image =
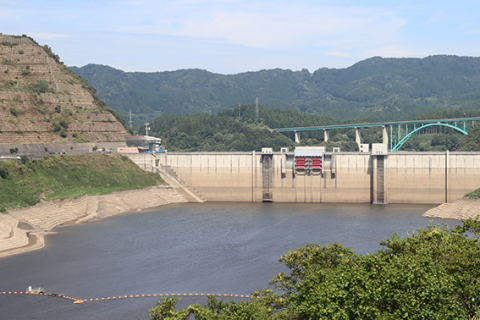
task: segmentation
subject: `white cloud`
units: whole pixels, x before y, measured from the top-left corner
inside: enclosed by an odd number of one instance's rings
[[[34,38],[35,39],[52,40],[60,38],[71,38],[75,36],[63,34],[45,33],[29,33],[28,36],[30,36]]]
[[[467,0],[459,3],[443,0],[433,3],[426,0],[408,0],[401,3],[373,1],[299,0],[74,0],[67,1],[48,0],[0,0],[0,32],[19,35],[26,34],[47,43],[69,64],[103,63],[131,70],[133,60],[138,63],[138,57],[142,55],[143,70],[173,70],[179,68],[205,68],[219,72],[233,72],[273,67],[314,69],[325,66],[343,67],[362,59],[377,55],[394,57],[419,56],[449,52],[460,55],[478,55],[480,26],[478,1]]]
[[[418,57],[430,55],[438,53],[432,50],[422,48],[418,49],[409,48],[399,44],[392,45],[386,46],[364,51],[363,55],[365,58],[374,56],[389,57],[395,57],[393,58],[402,57]]]
[[[233,44],[259,48],[276,48],[309,43],[314,41],[330,43],[334,37],[354,35],[360,42],[375,42],[379,39],[392,38],[406,22],[393,11],[375,8],[350,7],[346,8],[336,6],[304,5],[293,2],[284,3],[260,2],[241,3],[235,2],[234,8],[226,2],[188,0],[173,4],[169,2],[151,6],[151,1],[129,2],[142,12],[141,17],[150,24],[146,25],[138,24],[138,18],[133,18],[137,23],[129,23],[130,18],[121,15],[122,19],[110,25],[109,30],[114,31],[146,34],[150,33],[191,38],[202,38],[218,40]],[[198,11],[200,2],[203,10]]]

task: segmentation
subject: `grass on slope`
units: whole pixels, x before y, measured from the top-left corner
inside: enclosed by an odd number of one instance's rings
[[[480,199],[480,188],[466,194],[463,198],[469,200],[473,200]]]
[[[11,208],[19,208],[34,205],[42,199],[49,200],[59,198],[75,198],[86,194],[91,195],[107,194],[116,191],[136,189],[157,185],[163,182],[160,175],[143,171],[131,161],[128,157],[116,155],[62,155],[56,156],[48,155],[42,159],[18,165],[13,161],[0,163],[0,211],[4,212]]]

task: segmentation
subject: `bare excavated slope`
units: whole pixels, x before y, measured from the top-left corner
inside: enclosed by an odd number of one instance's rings
[[[31,38],[24,36],[9,36],[0,34],[0,144],[19,144],[89,142],[93,143],[104,142],[116,142],[125,141],[126,130],[104,104],[96,98],[95,91],[87,82],[66,68],[48,46],[40,46]]]

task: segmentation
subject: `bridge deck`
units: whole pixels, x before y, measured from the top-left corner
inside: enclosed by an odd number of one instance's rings
[[[409,124],[416,124],[439,123],[450,123],[455,122],[476,121],[480,120],[480,117],[468,117],[463,118],[443,119],[417,120],[399,121],[389,122],[371,123],[349,124],[330,125],[324,126],[298,127],[287,128],[283,128],[271,129],[278,132],[304,131],[336,129],[355,128],[377,127]]]

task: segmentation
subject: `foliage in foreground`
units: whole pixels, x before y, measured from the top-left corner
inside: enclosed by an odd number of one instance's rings
[[[105,194],[115,191],[143,188],[159,184],[162,180],[158,174],[144,172],[127,157],[107,155],[49,155],[40,160],[26,161],[21,164],[11,161],[0,163],[0,211],[5,213],[8,208],[24,207],[34,205],[42,199],[69,198],[75,198],[85,194],[92,195]]]
[[[278,295],[271,290],[254,293],[254,298],[247,302],[223,302],[210,297],[207,305],[202,307],[196,304],[181,310],[175,310],[175,305],[180,299],[165,299],[149,311],[150,319],[155,320],[166,319],[175,320],[191,318],[208,320],[213,319],[477,319],[480,312],[480,219],[463,220],[463,226],[427,226],[402,239],[395,234],[381,243],[384,247],[376,253],[363,256],[355,254],[352,250],[337,243],[325,245],[310,244],[282,256],[280,260],[290,270],[289,274],[280,273],[274,277],[272,283],[279,291]]]

